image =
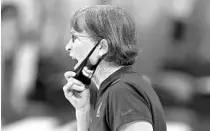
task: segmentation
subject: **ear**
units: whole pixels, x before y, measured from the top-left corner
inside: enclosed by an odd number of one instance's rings
[[[107,40],[106,39],[102,39],[99,44],[99,54],[98,52],[99,57],[101,57],[108,53],[108,49],[109,49]]]

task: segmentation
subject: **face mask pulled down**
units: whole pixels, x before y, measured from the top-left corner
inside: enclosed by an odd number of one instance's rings
[[[76,74],[74,77],[76,79],[80,81],[87,86],[85,87],[88,88],[88,84],[89,86],[91,82],[91,78],[95,71],[98,65],[102,59],[102,58],[99,59],[96,64],[92,65],[89,59],[89,58],[92,54],[100,42],[100,40],[93,48],[82,62],[78,67],[74,70]],[[74,96],[78,97],[80,96],[79,93],[82,93],[80,91],[72,90],[70,91],[72,91]]]

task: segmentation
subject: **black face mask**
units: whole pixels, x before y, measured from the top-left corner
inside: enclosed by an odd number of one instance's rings
[[[80,81],[87,86],[85,87],[88,88],[88,84],[89,86],[91,82],[91,78],[92,74],[91,77],[89,74],[89,76],[85,75],[84,67],[87,67],[87,69],[94,73],[99,63],[102,59],[101,57],[96,64],[92,65],[89,60],[89,58],[92,54],[96,48],[99,44],[101,40],[100,39],[97,43],[89,53],[83,61],[79,66],[78,68],[74,70],[76,74],[74,77],[76,79]],[[78,96],[79,96],[79,94],[77,94],[81,92],[73,90],[72,89],[73,95]]]

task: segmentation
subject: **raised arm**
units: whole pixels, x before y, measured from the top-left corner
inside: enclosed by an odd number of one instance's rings
[[[87,131],[89,130],[90,122],[90,93],[89,89],[85,88],[85,85],[79,81],[73,78],[75,75],[75,73],[70,71],[69,71],[65,73],[65,78],[67,79],[67,83],[63,88],[63,89],[66,99],[68,99],[71,104],[75,107],[76,111],[77,127],[77,131]],[[79,96],[75,96],[72,91],[72,90],[79,91]]]

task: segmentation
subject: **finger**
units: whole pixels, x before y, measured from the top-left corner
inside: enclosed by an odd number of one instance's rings
[[[72,97],[80,97],[80,95],[79,94],[86,89],[83,89],[76,85],[69,87],[71,86],[66,85],[63,87],[64,93],[66,98],[70,98],[70,96],[72,100]],[[74,88],[71,88],[72,87]]]
[[[75,84],[71,87],[71,90],[73,90],[81,92],[85,90],[86,88],[83,86],[79,86]]]
[[[65,78],[68,80],[70,78],[75,76],[76,74],[76,73],[72,71],[68,71],[64,73]]]
[[[82,82],[76,79],[71,77],[72,78],[70,78],[66,81],[71,82],[72,82],[72,83],[77,85],[80,86],[85,86]]]
[[[81,95],[78,95],[83,91],[79,91],[77,90],[71,89],[67,86],[64,86],[63,90],[64,90],[65,97],[69,99],[69,98],[73,99],[73,97],[77,97]]]
[[[70,98],[71,96],[71,100],[73,96],[73,92],[71,91],[67,92],[69,93],[64,93],[66,97],[66,98]]]
[[[65,97],[68,99],[73,96],[73,92],[70,91],[67,86],[64,86],[63,89]]]
[[[64,92],[68,92],[74,90],[78,91],[82,91],[86,89],[85,86],[86,85],[84,85],[80,82],[74,82],[78,80],[70,80],[72,81],[68,81],[67,83],[63,88]]]
[[[69,94],[67,93],[71,92],[71,86],[70,86],[66,84],[63,88],[64,93]]]

